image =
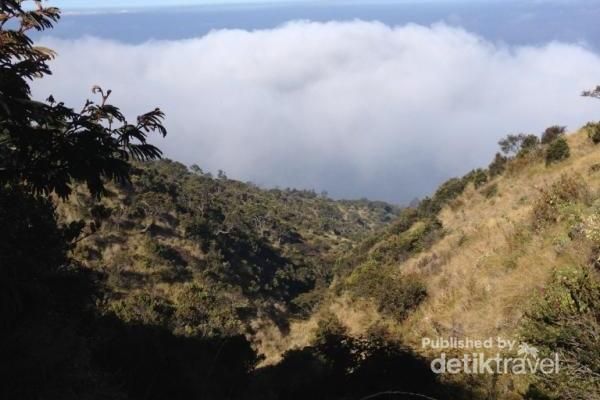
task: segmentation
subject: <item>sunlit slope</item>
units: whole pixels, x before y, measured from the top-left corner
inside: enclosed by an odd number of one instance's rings
[[[415,273],[420,275],[427,286],[428,297],[401,327],[404,337],[415,345],[424,337],[439,336],[487,337],[494,336],[514,336],[518,334],[522,316],[533,299],[542,294],[554,268],[566,265],[586,265],[590,256],[587,242],[571,240],[562,219],[577,218],[577,212],[557,216],[559,223],[538,228],[533,209],[545,190],[564,176],[576,177],[584,182],[596,204],[600,187],[600,173],[595,166],[600,162],[600,148],[591,144],[585,131],[568,136],[571,158],[548,167],[542,162],[510,166],[505,174],[487,185],[497,185],[497,193],[489,198],[484,195],[485,189],[477,191],[470,187],[450,206],[443,209],[439,216],[447,234],[427,251],[398,266],[405,274]]]
[[[332,313],[356,336],[375,330],[384,330],[389,337],[401,340],[420,353],[422,337],[460,337],[483,338],[500,336],[508,338],[518,337],[521,331],[523,315],[544,292],[555,269],[560,267],[589,265],[590,243],[586,240],[572,240],[569,231],[575,223],[571,219],[584,219],[597,208],[600,188],[600,146],[591,143],[586,130],[566,136],[570,149],[570,158],[547,166],[542,153],[509,161],[504,172],[483,184],[468,183],[461,195],[448,201],[434,217],[416,217],[406,227],[398,228],[393,225],[386,233],[371,237],[351,255],[351,271],[345,270],[333,284],[327,298],[309,321],[298,321],[292,324],[291,334],[287,337],[286,346],[302,346],[309,342],[317,322]],[[563,179],[583,184],[587,193],[585,201],[576,198],[570,209],[556,211],[556,222],[543,224],[536,220],[534,207],[552,187]],[[398,285],[409,287],[397,296],[385,296],[374,291],[388,292]],[[425,286],[426,294],[413,301],[419,295],[407,281],[416,281]],[[425,222],[436,218],[442,226],[428,231],[424,229]],[[369,280],[369,284],[356,295],[356,280]],[[370,271],[380,271],[384,285],[378,283]],[[400,218],[396,225],[402,225],[406,219]],[[405,308],[394,314],[394,308]]]

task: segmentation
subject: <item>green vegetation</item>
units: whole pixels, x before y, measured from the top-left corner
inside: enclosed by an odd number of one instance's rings
[[[59,10],[36,3],[32,10],[22,8],[23,1],[6,0],[0,9],[0,226],[0,287],[3,339],[0,343],[1,398],[11,399],[356,399],[390,391],[415,393],[441,399],[529,398],[534,399],[600,399],[599,333],[600,329],[600,214],[597,148],[568,138],[563,127],[549,127],[540,138],[532,134],[507,135],[488,170],[478,169],[442,183],[433,195],[405,208],[368,200],[337,201],[308,190],[266,189],[229,179],[223,170],[214,177],[196,165],[190,167],[162,158],[160,150],[148,142],[149,134],[167,135],[159,108],[142,115],[131,124],[110,101],[111,92],[94,86],[98,102],[87,101],[78,113],[50,96],[44,103],[31,98],[29,81],[48,75],[53,51],[35,46],[27,34],[32,30],[43,31],[59,20]],[[454,382],[431,373],[429,356],[405,346],[411,334],[502,332],[508,324],[545,356],[558,351],[564,366],[559,375],[527,377],[525,383],[484,378],[462,377]],[[279,347],[280,360],[266,364],[260,341],[290,334],[300,325],[307,340]],[[355,304],[366,305],[375,322],[365,327],[349,322]],[[544,169],[542,162],[554,163],[570,157],[569,141],[576,144],[573,160]],[[592,142],[597,143],[598,124],[585,127]],[[539,190],[530,182],[545,182],[548,176],[553,183]],[[600,87],[583,95],[600,98]]]
[[[356,268],[347,279],[347,288],[353,296],[369,298],[375,301],[378,311],[384,315],[392,318],[399,322],[403,320],[420,304],[427,294],[424,284],[417,277],[402,277],[398,279],[393,279],[391,272],[382,268],[376,262],[368,262]]]
[[[534,227],[539,228],[544,226],[549,223],[554,223],[560,220],[570,208],[578,202],[584,202],[589,201],[590,194],[583,178],[579,175],[572,176],[566,175],[562,175],[559,180],[552,184],[549,188],[541,190],[541,194],[534,204],[533,209],[533,223]]]
[[[490,164],[488,168],[490,176],[495,177],[504,173],[508,161],[507,157],[506,157],[499,153],[496,153],[496,154],[493,160]]]
[[[550,144],[554,142],[558,139],[563,137],[564,136],[566,131],[566,127],[562,126],[553,126],[548,128],[547,128],[542,135],[541,142],[543,144]]]
[[[564,138],[560,137],[559,138],[550,143],[546,151],[546,164],[549,164],[561,161],[570,157],[570,151],[569,146],[567,142]]]
[[[595,399],[599,398],[600,372],[600,342],[597,336],[600,329],[600,278],[597,272],[587,267],[570,267],[557,270],[551,282],[528,315],[524,330],[524,338],[527,342],[536,346],[543,356],[549,356],[558,351],[562,368],[559,374],[544,375],[540,374],[536,383],[535,390],[539,395],[531,398],[580,398]]]
[[[584,129],[588,132],[588,136],[592,141],[595,145],[600,143],[600,123],[589,123],[584,126]]]

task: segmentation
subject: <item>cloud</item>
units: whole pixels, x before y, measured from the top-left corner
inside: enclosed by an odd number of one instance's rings
[[[345,198],[365,197],[401,202],[429,193],[444,179],[467,172],[470,168],[487,165],[495,152],[497,140],[508,133],[539,132],[549,125],[560,123],[574,129],[600,114],[600,104],[579,97],[580,91],[599,84],[600,56],[578,45],[552,43],[539,47],[508,47],[491,43],[466,31],[440,24],[429,27],[410,25],[393,28],[380,23],[358,21],[322,23],[294,22],[275,29],[254,31],[220,30],[196,39],[130,45],[90,37],[76,40],[43,39],[43,44],[57,50],[60,56],[52,64],[54,75],[35,84],[35,93],[42,99],[50,93],[75,107],[90,95],[89,90],[94,83],[113,90],[112,101],[131,115],[159,106],[167,113],[168,138],[157,142],[170,158],[211,170],[224,169],[230,177],[269,186],[312,188]]]

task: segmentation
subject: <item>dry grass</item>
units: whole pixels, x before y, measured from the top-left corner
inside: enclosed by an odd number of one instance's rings
[[[568,137],[573,156],[567,161],[548,167],[541,163],[521,167],[519,172],[496,180],[500,190],[496,196],[489,199],[469,189],[461,196],[464,206],[457,210],[446,209],[441,212],[441,219],[448,234],[427,252],[399,266],[404,273],[420,273],[427,283],[429,297],[411,317],[399,329],[405,339],[417,346],[423,336],[461,336],[486,338],[492,336],[516,337],[523,311],[533,295],[545,285],[553,268],[560,264],[585,261],[585,253],[576,247],[568,247],[558,255],[552,240],[560,232],[558,228],[537,232],[531,228],[531,212],[533,200],[539,196],[540,189],[559,179],[562,174],[581,174],[592,191],[597,191],[600,186],[599,176],[589,176],[588,169],[600,159],[600,148],[591,145],[583,131]],[[432,254],[445,254],[445,262],[432,270],[423,267],[423,259],[432,258]]]
[[[542,290],[551,276],[553,268],[559,265],[585,263],[588,254],[573,241],[557,250],[557,240],[564,227],[553,225],[541,231],[532,228],[532,206],[541,189],[547,187],[564,175],[581,174],[591,192],[598,194],[600,187],[600,172],[590,173],[590,166],[600,163],[600,146],[593,146],[583,131],[567,136],[571,150],[571,159],[546,167],[542,160],[512,168],[511,173],[495,179],[488,185],[497,184],[498,194],[489,195],[470,186],[460,197],[442,211],[440,217],[447,234],[427,251],[396,266],[402,274],[417,274],[427,283],[428,297],[408,319],[401,324],[383,320],[373,309],[342,299],[337,299],[330,308],[350,329],[353,334],[365,333],[374,324],[384,322],[392,334],[419,352],[428,355],[421,347],[422,337],[454,337],[485,338],[499,336],[510,339],[517,339],[523,313],[534,296]],[[301,342],[310,342],[310,325],[317,322],[312,318],[310,322],[297,325],[297,329],[306,333]],[[521,391],[527,381],[505,383]],[[513,390],[498,398],[510,398],[516,394]],[[291,339],[286,344],[298,345],[298,341]]]

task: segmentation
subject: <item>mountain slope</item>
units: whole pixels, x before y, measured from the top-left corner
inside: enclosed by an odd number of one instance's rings
[[[570,150],[570,157],[558,162],[544,163],[549,146],[541,144],[508,160],[501,175],[492,177],[489,182],[458,184],[459,180],[451,180],[442,186],[432,199],[427,199],[411,212],[407,211],[384,233],[378,233],[355,248],[347,269],[341,272],[332,289],[336,291],[309,322],[298,322],[293,330],[302,331],[332,313],[356,336],[374,330],[383,330],[389,338],[400,340],[425,357],[439,357],[439,350],[422,347],[422,338],[503,338],[533,342],[541,348],[553,349],[568,358],[569,351],[531,331],[532,316],[555,290],[566,290],[576,303],[580,293],[590,293],[592,298],[600,299],[598,271],[600,196],[600,148],[589,139],[588,128],[566,137]],[[481,390],[481,394],[493,390],[499,398],[518,398],[528,390],[532,377],[453,377]],[[587,398],[599,398],[597,370],[584,379],[568,371],[561,382],[558,377],[549,384],[552,389],[565,382],[575,386],[571,393],[586,393]],[[575,346],[583,353],[571,359],[583,364],[580,368],[593,371],[597,364],[585,364],[586,357],[596,358],[600,352],[594,342],[574,335],[573,340],[584,340]],[[577,287],[572,294],[557,279],[566,270],[577,276],[586,276],[591,288]],[[591,302],[580,322],[590,318],[597,321],[581,331],[593,338],[600,312],[600,305]],[[425,212],[431,203],[435,203],[451,185],[457,188],[453,196],[445,196],[439,211]],[[425,288],[426,296],[421,296],[405,282],[416,281]],[[539,318],[544,329],[548,328],[548,309]],[[566,310],[567,320],[572,321],[578,314]],[[390,297],[390,288],[398,289],[398,295]],[[364,289],[356,292],[356,279]],[[580,389],[589,383],[594,389]],[[378,283],[392,280],[393,284]]]
[[[112,185],[100,203],[95,202],[82,187],[59,210],[65,222],[91,221],[74,251],[76,258],[90,268],[106,275],[106,310],[116,313],[122,320],[163,325],[183,334],[231,335],[237,333],[247,333],[264,319],[285,327],[288,314],[303,315],[310,312],[318,294],[314,289],[328,286],[334,261],[367,234],[376,231],[394,219],[400,210],[396,207],[382,202],[356,201],[335,201],[308,191],[288,190],[263,190],[253,185],[227,179],[222,173],[217,180],[195,168],[193,173],[181,164],[167,161],[138,165],[130,185]]]
[[[264,190],[223,177],[213,178],[170,161],[139,165],[131,185],[113,185],[99,206],[81,189],[60,211],[64,221],[94,220],[74,251],[76,258],[90,269],[104,274],[105,295],[100,310],[129,324],[164,327],[179,337],[230,338],[243,333],[263,358],[252,379],[250,399],[271,390],[271,399],[294,388],[294,396],[334,388],[336,380],[361,379],[361,392],[368,393],[368,383],[385,362],[415,364],[421,373],[401,382],[410,387],[413,378],[430,379],[427,363],[440,352],[422,345],[423,338],[502,338],[535,344],[543,354],[557,351],[568,362],[563,372],[547,381],[535,376],[453,375],[414,386],[443,398],[523,398],[552,398],[563,391],[573,397],[599,398],[596,335],[600,313],[600,278],[597,269],[600,245],[600,147],[592,143],[588,128],[565,137],[570,156],[553,153],[563,134],[548,144],[522,137],[514,152],[496,156],[488,170],[475,170],[461,178],[452,178],[415,207],[400,209],[380,202],[330,200],[311,192],[288,190]],[[299,384],[293,378],[298,370],[307,369],[305,378],[315,375],[313,383]],[[574,338],[573,347],[566,347],[561,337]],[[360,378],[351,374],[364,368],[369,372]],[[386,385],[398,379],[390,375],[381,384]]]

